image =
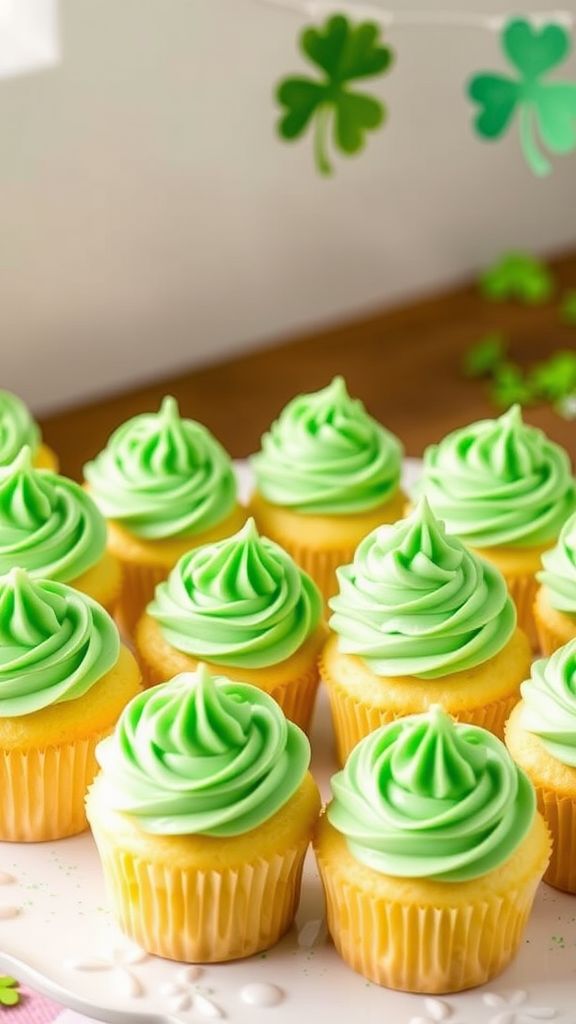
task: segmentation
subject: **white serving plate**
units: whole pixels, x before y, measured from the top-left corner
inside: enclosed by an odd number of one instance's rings
[[[67,840],[43,844],[0,844],[0,969],[70,1008],[110,1024],[185,1024],[220,1019],[239,1024],[294,1024],[325,1015],[331,1024],[349,1024],[356,1018],[364,1024],[518,1024],[547,1020],[576,1024],[576,900],[542,884],[520,954],[512,966],[487,987],[447,998],[429,998],[390,992],[364,981],[341,961],[326,936],[320,885],[311,855],[304,871],[302,899],[295,927],[269,953],[234,963],[195,968],[146,955],[122,936],[110,917],[97,852],[89,833]],[[313,770],[325,794],[334,763],[327,699],[321,692],[312,737],[314,751]],[[409,490],[419,470],[416,460],[408,460],[405,484]],[[245,466],[240,467],[243,488],[250,486]]]

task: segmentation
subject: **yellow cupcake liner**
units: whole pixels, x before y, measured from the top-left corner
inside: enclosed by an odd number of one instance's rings
[[[356,971],[375,983],[393,989],[418,993],[443,994],[459,991],[484,984],[503,970],[516,954],[530,913],[539,879],[535,876],[505,895],[496,895],[459,905],[440,907],[404,903],[377,897],[345,880],[332,864],[325,863],[320,854],[318,864],[326,895],[328,928],[340,956]]]
[[[156,586],[168,576],[170,569],[156,565],[148,565],[122,561],[123,576],[121,593],[115,609],[115,617],[119,627],[125,635],[132,636],[136,624],[149,602],[153,599]]]
[[[345,546],[337,549],[321,550],[310,548],[303,544],[298,544],[288,538],[278,534],[273,539],[287,551],[301,568],[310,575],[317,585],[326,601],[338,592],[336,569],[353,561],[355,545]]]
[[[86,793],[98,770],[94,751],[104,734],[95,734],[89,737],[57,746],[50,746],[43,749],[31,748],[27,750],[9,749],[0,750],[0,841],[21,842],[37,842],[55,840],[80,833],[88,827],[85,810]]]
[[[208,963],[244,958],[269,948],[277,942],[292,924],[299,901],[303,863],[309,839],[271,857],[233,867],[219,868],[216,863],[212,869],[188,868],[142,858],[116,844],[113,837],[93,826],[94,835],[101,859],[108,892],[114,913],[122,930],[147,952],[177,961]]]
[[[534,575],[518,576],[508,576],[503,572],[509,592],[516,606],[518,627],[525,632],[529,639],[533,649],[538,647],[538,638],[534,614],[534,602],[539,585]]]
[[[304,732],[308,734],[315,705],[316,696],[319,684],[319,668],[314,662],[308,671],[295,678],[280,684],[266,691],[273,697],[280,706],[287,718],[299,726]],[[148,688],[166,681],[167,675],[160,672],[156,666],[147,661],[143,652],[138,648],[136,652],[141,669],[144,687]],[[211,668],[216,672],[234,679],[234,668],[230,667],[211,664]],[[255,680],[252,685],[259,685]]]
[[[543,655],[547,657],[554,653],[567,642],[566,637],[562,635],[548,624],[539,613],[536,605],[534,611],[535,624],[538,641],[538,646]],[[576,626],[575,628],[575,638],[576,636]]]
[[[564,796],[544,786],[533,779],[538,799],[539,808],[545,819],[553,839],[552,855],[549,866],[544,876],[544,880],[553,887],[569,893],[576,894],[576,797]]]
[[[332,678],[328,677],[325,666],[321,664],[321,674],[326,684],[330,703],[337,753],[340,763],[344,764],[351,751],[361,739],[382,726],[397,719],[400,715],[384,708],[364,703],[353,697]],[[512,710],[520,698],[519,688],[509,696],[475,708],[461,709],[457,710],[447,707],[446,709],[456,720],[481,727],[491,732],[499,738],[503,740],[505,724]],[[412,712],[404,711],[402,715]]]

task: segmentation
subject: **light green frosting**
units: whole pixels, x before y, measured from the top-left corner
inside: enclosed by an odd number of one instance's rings
[[[576,767],[576,639],[559,649],[549,658],[533,662],[530,680],[522,684],[521,689],[523,700],[521,715],[521,725],[525,730],[538,736],[550,754],[565,765]]]
[[[516,405],[498,419],[480,421],[450,434],[437,444],[425,450],[422,488],[436,514],[445,522],[448,530],[470,545],[481,548],[504,545],[529,546],[544,544],[556,538],[564,522],[576,507],[576,489],[567,453],[538,429],[523,423],[520,407]]]
[[[337,570],[340,593],[328,601],[333,613],[329,624],[339,636],[339,647],[342,652],[360,656],[376,674],[384,676],[414,676],[431,679],[466,670],[483,663],[495,655],[506,645],[516,627],[516,612],[503,578],[498,570],[466,549],[457,537],[446,535],[444,524],[435,518],[424,498],[409,518],[392,525],[379,527],[365,538],[357,548],[353,563]]]
[[[225,519],[236,505],[236,481],[231,460],[223,448],[204,426],[192,420],[181,419],[175,398],[165,397],[158,413],[140,415],[126,422],[112,434],[105,449],[83,469],[97,505],[106,518],[115,520],[136,536],[146,539],[157,539],[194,535],[204,532]]]
[[[49,578],[66,582],[75,580],[101,559],[106,547],[106,526],[103,518],[91,498],[78,484],[67,478],[48,471],[33,468],[30,448],[25,446],[10,466],[0,468],[0,576],[15,566],[20,566],[37,578]]]
[[[223,837],[245,834],[271,818],[295,793],[307,772],[311,751],[305,734],[285,717],[278,704],[268,694],[248,684],[211,676],[202,664],[195,673],[180,674],[167,683],[149,689],[134,698],[122,713],[114,735],[98,744],[97,758],[102,768],[107,801],[112,808],[135,816],[144,832],[166,835],[198,834]]]
[[[154,600],[148,607],[148,612],[159,624],[166,640],[175,648],[193,656],[223,665],[257,668],[273,665],[285,660],[295,653],[318,626],[323,615],[323,602],[317,586],[280,546],[259,535],[252,518],[240,531],[228,539],[194,549],[182,557],[166,581],[158,585]]]
[[[261,451],[251,459],[258,490],[270,503],[289,507],[301,513],[335,515],[360,513],[376,507],[391,498],[398,489],[401,467],[402,447],[398,439],[369,416],[361,401],[350,398],[342,377],[336,377],[329,386],[316,393],[298,396],[289,403],[262,439]]]
[[[23,446],[28,445],[35,454],[41,442],[40,430],[30,414],[26,406],[19,397],[7,391],[0,389],[0,466],[8,465],[15,459]]]
[[[456,723],[437,706],[428,713],[402,718],[370,734],[354,748],[343,770],[332,778],[333,800],[326,811],[331,824],[345,836],[351,854],[362,863],[379,872],[394,877],[423,878],[456,883],[478,878],[501,866],[522,842],[533,823],[536,809],[535,792],[528,778],[514,763],[501,741],[482,728]]]
[[[59,582],[33,579],[22,569],[16,568],[0,579],[0,718],[24,716],[56,704],[80,698],[117,663],[120,651],[118,630],[107,612],[87,596]]]
[[[574,513],[563,526],[556,546],[551,550],[543,554],[542,559],[544,570],[537,574],[538,580],[545,586],[547,597],[552,608],[576,617],[576,513]]]

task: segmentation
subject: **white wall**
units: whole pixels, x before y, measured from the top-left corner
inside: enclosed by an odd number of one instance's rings
[[[522,162],[516,135],[492,147],[474,139],[462,84],[470,73],[497,62],[497,38],[477,29],[399,29],[389,37],[399,52],[395,71],[377,86],[390,107],[388,128],[370,141],[368,155],[341,164],[333,181],[319,180],[312,168],[310,142],[288,146],[275,140],[272,86],[278,77],[301,66],[294,47],[300,19],[250,0],[61,0],[64,56],[59,69],[0,82],[0,385],[20,391],[40,410],[151,377],[304,327],[451,281],[512,245],[560,249],[576,240],[576,158],[563,158],[549,181],[536,181]],[[455,10],[507,10],[500,0],[452,0]],[[438,8],[440,0],[418,0],[417,8]],[[543,4],[525,0],[525,10],[540,9]]]

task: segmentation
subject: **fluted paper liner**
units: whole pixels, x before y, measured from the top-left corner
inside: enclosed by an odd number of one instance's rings
[[[510,962],[518,951],[544,865],[534,867],[504,893],[483,893],[482,898],[464,900],[457,895],[458,884],[444,883],[454,888],[454,899],[442,907],[418,901],[418,880],[414,881],[412,901],[405,886],[399,885],[399,899],[388,898],[354,882],[353,875],[342,870],[333,851],[324,857],[325,845],[320,835],[315,844],[318,865],[325,892],[328,928],[340,956],[356,971],[375,983],[392,989],[425,994],[447,994],[482,985],[500,973]]]
[[[538,644],[538,638],[533,610],[535,598],[539,585],[534,574],[519,576],[507,575],[504,570],[503,575],[506,581],[508,589],[517,609],[517,624],[527,635],[533,648],[536,649]]]
[[[55,840],[80,833],[88,827],[85,811],[85,795],[97,772],[95,748],[105,734],[96,734],[88,738],[42,749],[14,750],[0,750],[0,841],[34,842]]]
[[[114,839],[93,824],[93,831],[101,859],[108,893],[114,913],[122,930],[144,949],[153,954],[183,962],[217,962],[246,957],[268,948],[277,942],[291,925],[298,906],[304,857],[308,844],[308,839],[266,859],[262,858],[237,866],[204,870],[194,866],[187,868],[139,857],[115,843]]]
[[[168,576],[171,568],[154,565],[122,561],[123,575],[123,581],[121,594],[116,610],[116,619],[121,630],[127,635],[131,635],[138,620],[144,611],[148,603],[153,599],[156,586]]]
[[[285,549],[300,567],[311,576],[319,588],[325,600],[337,593],[338,589],[336,574],[336,569],[353,561],[355,545],[343,546],[337,549],[321,550],[308,547],[302,543],[297,543],[285,536],[279,534],[271,538]]]
[[[360,701],[352,696],[328,674],[325,663],[321,662],[321,675],[327,685],[339,762],[344,764],[349,754],[359,741],[370,733],[401,716],[384,708]],[[503,740],[505,723],[512,710],[520,698],[520,692],[518,688],[509,696],[478,707],[458,710],[446,709],[456,720],[481,727],[491,732],[499,738]]]
[[[278,685],[266,691],[277,701],[287,718],[296,724],[308,734],[309,730],[319,683],[319,668],[315,661],[306,672],[291,680]],[[157,667],[147,660],[143,651],[139,648],[137,652],[143,675],[143,682],[145,687],[150,687],[166,681],[167,677],[160,672]],[[234,679],[234,671],[232,667],[213,665],[214,671]],[[258,685],[255,681],[252,685]]]
[[[564,796],[533,780],[537,794],[539,808],[545,819],[552,835],[553,843],[552,855],[544,880],[553,887],[576,895],[576,797]]]

